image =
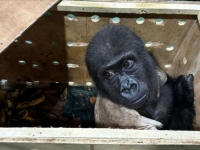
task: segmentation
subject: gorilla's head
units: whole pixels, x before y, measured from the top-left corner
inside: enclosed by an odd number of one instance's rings
[[[157,67],[156,63],[152,57],[145,49],[143,43],[140,38],[127,28],[122,26],[114,25],[109,25],[100,30],[93,38],[88,46],[85,59],[88,70],[99,92],[100,96],[105,97],[111,100],[116,103],[129,107],[136,109],[140,108],[143,104],[149,101],[156,100],[158,91],[159,84],[158,86],[159,77],[157,73]]]

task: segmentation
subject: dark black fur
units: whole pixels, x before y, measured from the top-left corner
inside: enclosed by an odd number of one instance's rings
[[[194,102],[193,84],[193,80],[186,80],[187,77],[182,78],[182,76],[176,79],[168,77],[167,81],[161,88],[159,82],[160,78],[156,72],[158,67],[156,62],[154,59],[146,50],[141,39],[127,28],[125,27],[114,25],[109,25],[98,32],[93,38],[88,46],[86,56],[86,63],[89,72],[99,92],[100,96],[105,97],[116,103],[124,105],[126,107],[137,110],[142,115],[157,120],[163,123],[165,129],[183,130],[187,130],[191,129],[192,121],[194,115],[193,100]],[[188,91],[191,96],[186,98]]]
[[[169,122],[165,128],[167,129],[180,130],[191,130],[193,129],[192,122],[193,124],[193,119],[195,115],[194,104],[194,93],[193,82],[194,78],[192,74],[188,75],[181,75],[173,80],[172,78],[170,82],[172,82],[174,95],[173,108],[170,114],[169,118]]]

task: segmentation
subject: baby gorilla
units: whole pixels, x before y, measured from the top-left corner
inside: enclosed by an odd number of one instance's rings
[[[140,113],[140,115],[159,121],[164,125],[164,129],[181,130],[188,130],[192,129],[192,121],[195,114],[193,106],[194,97],[193,84],[193,75],[185,76],[181,76],[175,79],[168,77],[164,86],[158,73],[158,66],[154,58],[146,50],[141,39],[127,28],[122,26],[113,25],[109,25],[98,32],[93,38],[88,46],[85,59],[88,70],[98,90],[100,96],[130,109],[134,109]],[[190,96],[185,96],[185,94]]]

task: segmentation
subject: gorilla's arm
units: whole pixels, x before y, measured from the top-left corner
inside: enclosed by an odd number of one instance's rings
[[[174,78],[168,77],[168,79],[165,85],[161,87],[161,91],[160,96],[158,100],[157,105],[155,109],[155,113],[153,119],[154,119],[160,122],[164,125],[163,129],[170,130],[192,130],[193,128],[193,120],[195,116],[194,101],[194,91],[193,82],[194,78],[192,74],[188,75],[181,75],[176,78]]]
[[[195,116],[194,101],[194,89],[193,82],[194,78],[192,74],[188,75],[181,75],[174,79],[173,83],[174,99],[174,103],[173,108],[170,114],[169,122],[168,125],[163,129],[172,130],[193,130],[193,120]]]
[[[153,119],[154,119],[160,122],[165,126],[167,125],[169,120],[167,119],[170,117],[170,113],[172,109],[173,105],[173,86],[171,81],[170,83],[169,79],[161,88],[160,91],[160,95],[157,101],[157,103],[154,114]]]

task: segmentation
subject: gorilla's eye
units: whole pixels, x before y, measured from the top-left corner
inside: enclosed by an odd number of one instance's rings
[[[114,73],[112,71],[108,70],[104,72],[103,75],[106,79],[110,79],[113,75],[114,77]]]
[[[132,60],[124,60],[122,64],[123,68],[128,68],[132,66],[133,62]]]

